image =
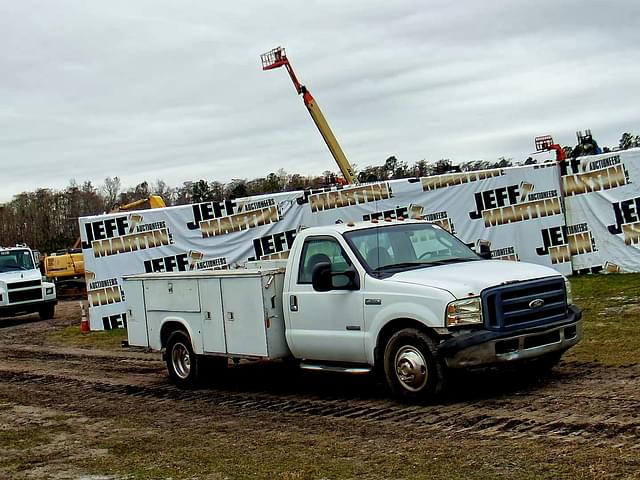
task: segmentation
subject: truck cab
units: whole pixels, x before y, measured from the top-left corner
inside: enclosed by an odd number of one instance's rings
[[[159,324],[129,334],[129,338],[149,338],[149,345],[165,350],[169,374],[179,384],[191,384],[193,366],[201,355],[238,358],[293,358],[305,369],[366,373],[376,371],[384,375],[391,390],[400,398],[420,401],[437,397],[445,389],[448,370],[531,360],[546,368],[554,365],[566,350],[577,343],[582,335],[581,311],[572,305],[569,282],[552,268],[532,264],[485,259],[437,224],[416,220],[396,220],[347,223],[303,229],[297,234],[284,270],[261,265],[252,265],[257,275],[278,277],[276,281],[263,280],[243,289],[244,305],[261,298],[250,316],[226,311],[224,306],[236,301],[233,288],[223,285],[235,275],[232,271],[218,274],[223,287],[205,291],[215,273],[195,272],[178,276],[151,274],[125,278],[125,282],[148,282],[127,288],[127,302],[134,301],[140,314],[130,311],[131,327],[147,308],[147,318],[159,317]],[[159,314],[153,302],[171,303],[163,288],[151,287],[150,282],[171,280],[171,291],[180,279],[198,279],[198,285],[187,286],[206,305],[215,298],[221,309],[196,313],[196,318],[220,319],[213,329],[206,320],[201,324],[219,339],[217,351],[203,349],[202,328],[188,324],[180,334],[180,352],[176,354],[170,331],[163,330],[163,319],[169,319],[177,330],[180,316],[176,311]],[[277,350],[229,351],[230,344],[271,345],[282,334],[286,340]],[[134,293],[155,290],[163,293],[155,299]],[[276,286],[272,293],[264,293],[271,283]]]
[[[37,261],[32,250],[25,245],[18,245],[14,247],[0,247],[0,317],[38,312],[42,319],[52,319],[55,313],[56,297],[56,292],[54,284],[43,280]]]
[[[484,259],[438,225],[416,220],[351,223],[313,228],[300,232],[292,249],[284,283],[284,300],[287,343],[295,357],[304,359],[305,364],[346,363],[384,370],[391,388],[401,396],[421,396],[425,390],[431,395],[445,387],[438,371],[532,359],[551,364],[558,361],[563,352],[578,342],[582,336],[581,311],[572,304],[569,282],[553,269],[533,264]]]

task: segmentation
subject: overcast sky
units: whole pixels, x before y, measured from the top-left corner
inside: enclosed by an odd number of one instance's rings
[[[421,1],[172,1],[0,0],[0,202],[10,200],[14,194],[43,187],[64,188],[71,178],[100,185],[106,176],[119,176],[126,188],[144,180],[162,179],[172,186],[201,178],[226,182],[233,178],[254,178],[279,169],[310,175],[337,168],[284,69],[262,72],[259,54],[279,45],[284,46],[299,78],[315,96],[350,161],[359,167],[381,164],[390,154],[405,162],[451,158],[455,163],[504,156],[523,161],[534,149],[533,137],[551,133],[559,143],[575,145],[575,131],[590,128],[600,145],[616,146],[622,131],[640,132],[640,1],[503,0]]]

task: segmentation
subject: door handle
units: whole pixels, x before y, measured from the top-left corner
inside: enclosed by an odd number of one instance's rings
[[[295,295],[290,295],[289,299],[290,311],[296,312],[298,311],[298,307],[297,298]]]

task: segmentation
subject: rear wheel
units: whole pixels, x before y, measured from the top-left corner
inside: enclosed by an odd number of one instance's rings
[[[430,337],[420,330],[409,328],[398,331],[389,339],[384,352],[384,369],[387,382],[393,393],[401,400],[412,402],[424,402],[436,400],[444,391],[446,383],[446,364],[438,357],[435,343]]]
[[[40,308],[39,312],[39,316],[41,320],[49,320],[54,318],[55,312],[55,305],[53,304],[48,304]]]
[[[165,357],[169,375],[173,383],[182,388],[192,388],[198,384],[200,379],[200,360],[193,350],[189,336],[184,331],[175,331],[168,338]]]

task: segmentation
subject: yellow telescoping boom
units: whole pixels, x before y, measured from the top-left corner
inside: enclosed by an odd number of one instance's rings
[[[353,184],[355,181],[353,170],[326,120],[314,98],[305,86],[300,84],[286,55],[285,49],[280,46],[266,53],[261,56],[263,70],[269,70],[283,66],[286,68],[293,82],[298,94],[302,94],[304,102],[312,118],[336,162],[343,176],[348,184]]]

